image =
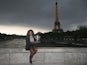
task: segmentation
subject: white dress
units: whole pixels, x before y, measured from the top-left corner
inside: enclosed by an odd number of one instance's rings
[[[30,42],[35,42],[34,39],[34,37],[32,36],[30,36]]]

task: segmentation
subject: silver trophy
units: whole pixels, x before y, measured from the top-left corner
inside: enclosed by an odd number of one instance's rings
[[[36,40],[36,43],[40,43],[40,35],[37,34],[34,36]]]

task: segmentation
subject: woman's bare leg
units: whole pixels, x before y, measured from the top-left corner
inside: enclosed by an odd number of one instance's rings
[[[30,62],[32,65],[32,60],[34,53],[33,49],[30,49]]]
[[[37,50],[37,48],[33,48],[31,49],[30,50],[30,62],[32,65],[32,59],[35,54],[36,54]]]
[[[37,48],[33,48],[34,54],[34,56],[37,52],[38,51]]]

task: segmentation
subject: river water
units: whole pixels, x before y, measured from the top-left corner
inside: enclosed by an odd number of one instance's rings
[[[15,39],[11,40],[0,42],[0,48],[21,48],[25,47],[25,43],[26,45],[25,40],[26,39]]]
[[[12,39],[14,40],[9,40],[1,42],[0,43],[0,48],[24,48],[26,44],[25,39]],[[83,43],[80,44],[76,47],[82,46],[87,48],[87,44],[84,45]],[[49,46],[50,45],[48,44],[44,46],[48,46],[47,45]],[[50,44],[51,47],[51,45],[55,46],[56,45]],[[75,42],[74,45],[76,45]],[[42,46],[41,43],[40,45]],[[64,43],[64,42],[63,41],[63,43]],[[58,45],[58,44],[57,43],[57,45]],[[74,46],[73,45],[73,47],[74,47]]]

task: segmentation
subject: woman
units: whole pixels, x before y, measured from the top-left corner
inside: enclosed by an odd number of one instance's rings
[[[28,30],[26,37],[26,45],[25,49],[30,51],[30,59],[29,57],[30,61],[30,64],[32,64],[32,59],[35,54],[36,54],[37,50],[36,44],[35,43],[36,39],[34,38],[34,34],[33,30]]]

